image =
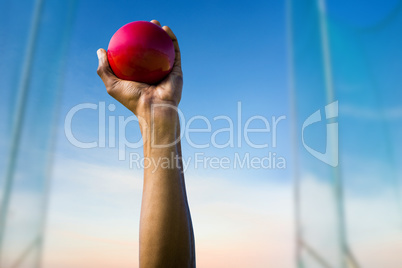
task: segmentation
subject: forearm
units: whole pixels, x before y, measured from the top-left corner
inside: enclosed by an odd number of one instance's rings
[[[184,179],[184,175],[182,171],[181,149],[180,142],[176,139],[180,134],[179,122],[177,116],[173,116],[170,121],[168,126],[159,122],[153,122],[153,124],[147,124],[147,131],[143,131],[146,127],[142,126],[142,131],[146,138],[144,138],[144,156],[149,163],[145,165],[144,174],[144,182],[140,229],[140,267],[194,267],[194,248],[192,226],[187,201]]]

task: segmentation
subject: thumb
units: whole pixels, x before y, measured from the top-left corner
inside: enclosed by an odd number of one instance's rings
[[[104,83],[109,93],[110,93],[109,90],[111,90],[111,87],[116,80],[118,80],[118,79],[114,74],[110,66],[107,58],[107,54],[105,50],[101,48],[97,50],[97,54],[99,62],[97,72],[100,77]]]

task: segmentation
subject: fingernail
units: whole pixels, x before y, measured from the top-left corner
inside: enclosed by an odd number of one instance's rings
[[[98,48],[97,53],[98,58],[100,58],[101,54],[100,49],[99,50]]]

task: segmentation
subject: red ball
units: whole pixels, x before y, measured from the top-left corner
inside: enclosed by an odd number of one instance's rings
[[[170,73],[173,67],[175,56],[175,51],[173,43],[168,34],[160,27],[153,23],[145,21],[136,21],[127,24],[120,28],[112,37],[109,43],[107,54],[109,63],[115,75],[121,79],[135,81],[150,84],[154,84],[160,81]]]

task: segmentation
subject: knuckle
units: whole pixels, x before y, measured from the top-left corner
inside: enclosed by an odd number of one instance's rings
[[[99,76],[103,76],[102,75],[104,72],[104,68],[100,66],[97,68],[97,73]]]
[[[106,88],[107,92],[110,96],[115,97],[117,88],[115,87],[118,87],[116,81],[112,79],[108,79],[105,83]]]
[[[178,71],[175,73],[175,79],[180,82],[181,81],[183,81],[183,75],[181,71],[182,70]]]
[[[114,93],[113,87],[109,86],[107,86],[106,89],[107,93],[111,96],[113,97]]]

